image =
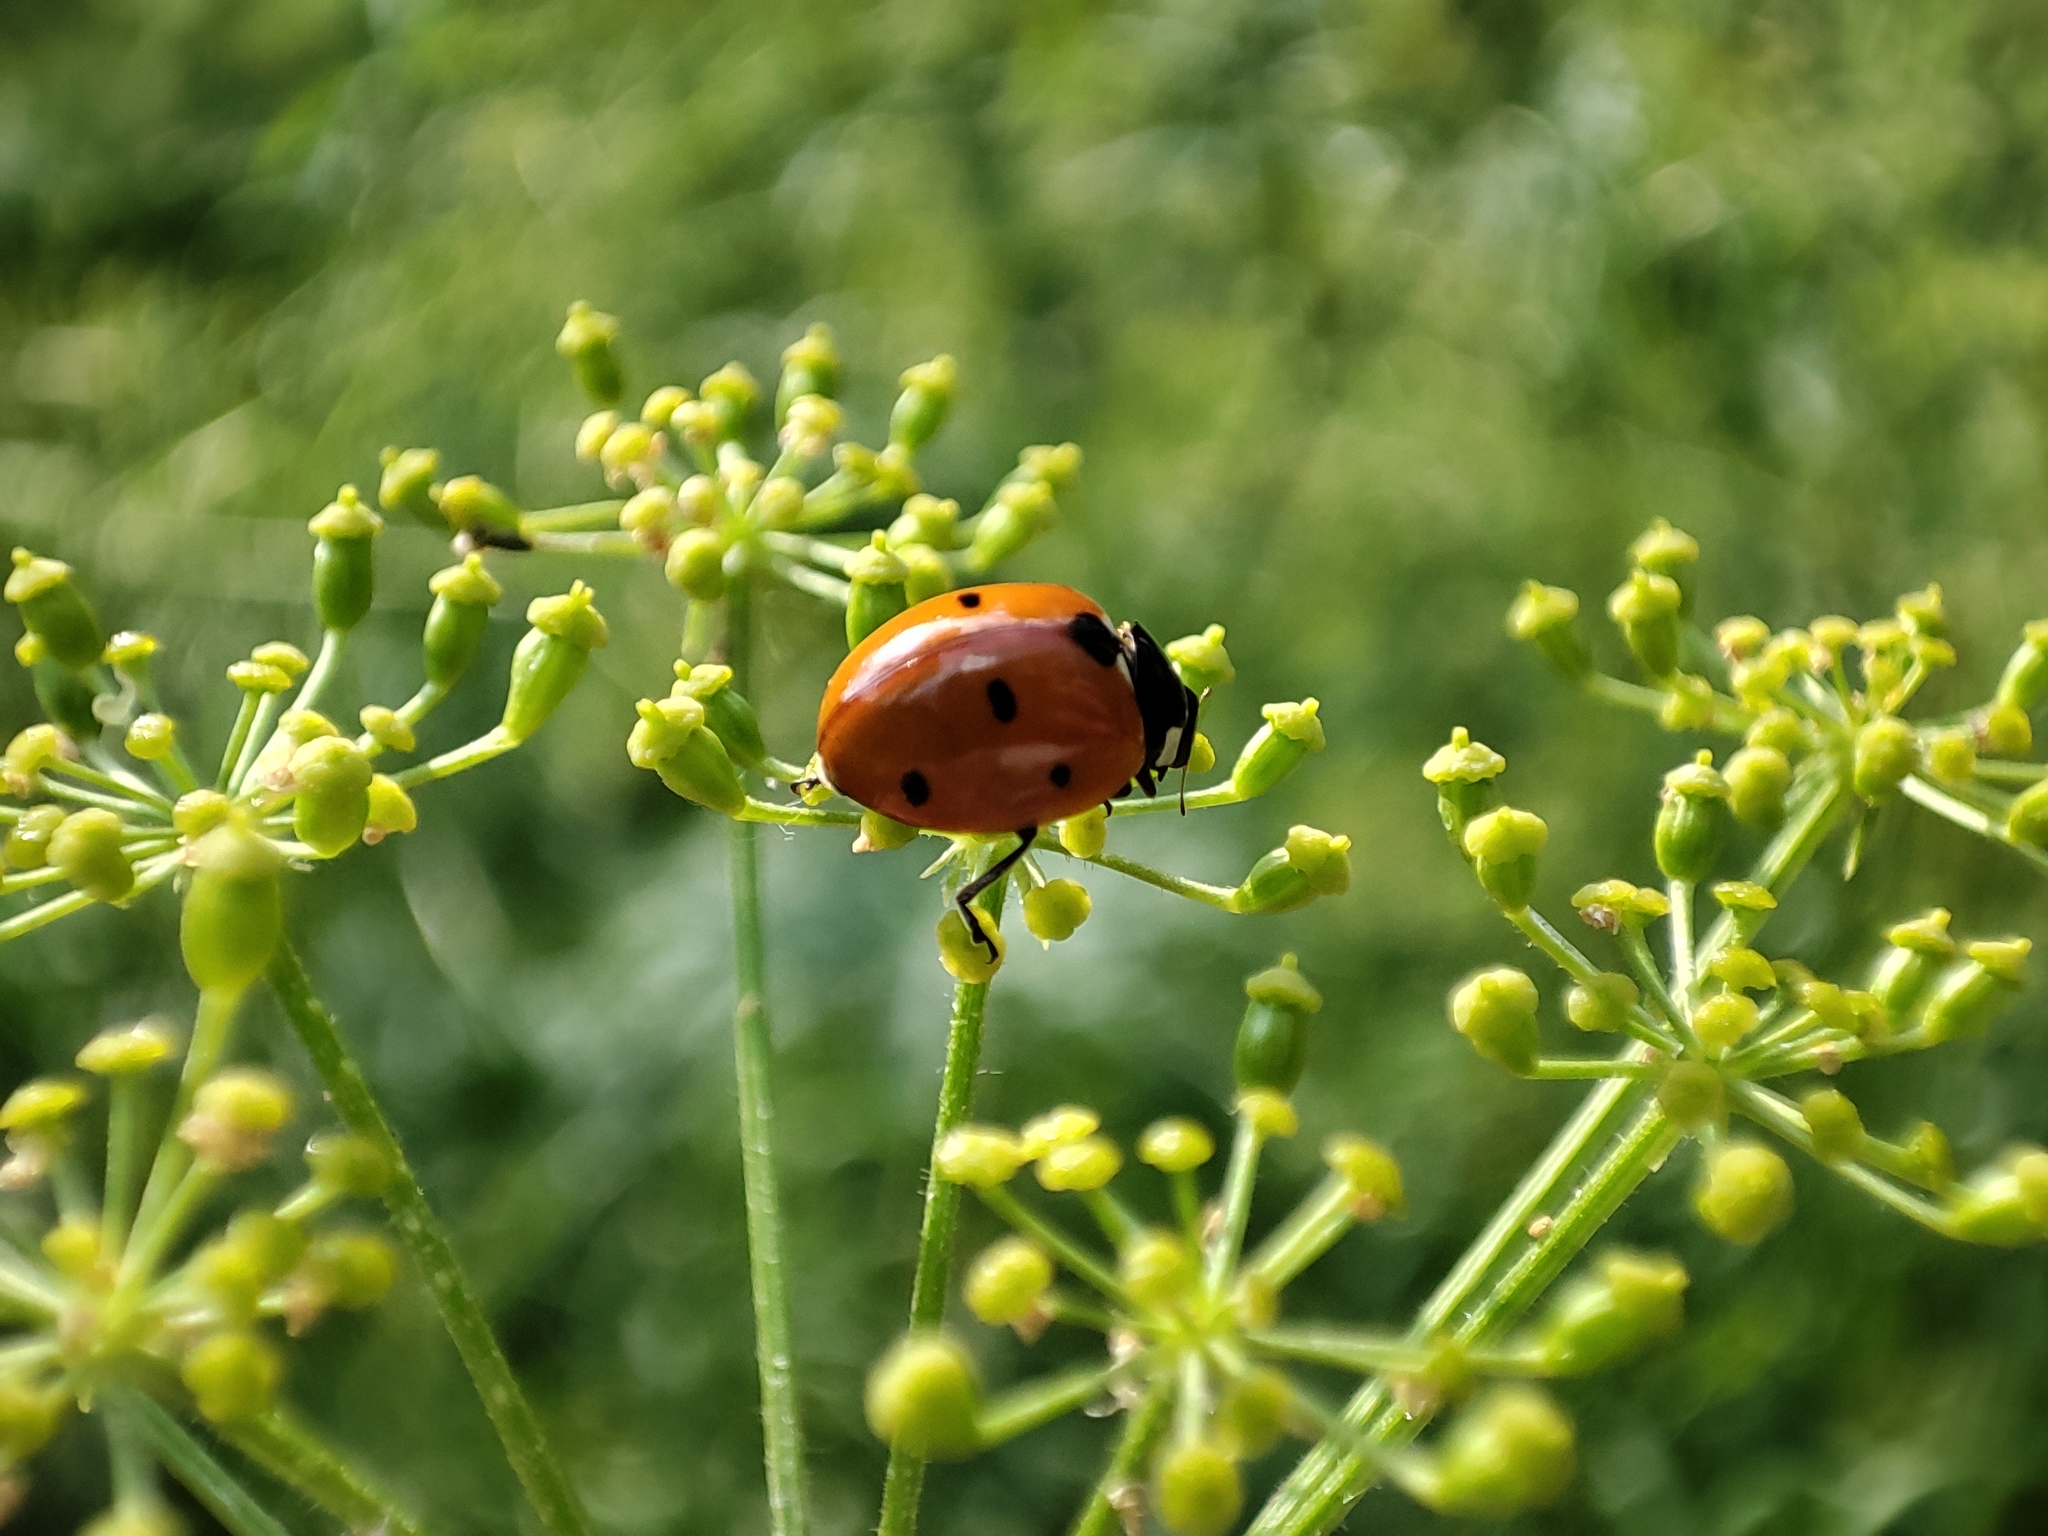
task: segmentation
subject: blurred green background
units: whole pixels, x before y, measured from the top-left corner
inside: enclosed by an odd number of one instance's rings
[[[1054,954],[1019,945],[995,995],[981,1113],[1008,1120],[1079,1097],[1126,1135],[1167,1109],[1218,1119],[1242,975],[1290,947],[1328,994],[1302,1099],[1306,1136],[1274,1159],[1269,1212],[1310,1180],[1320,1134],[1353,1125],[1391,1141],[1409,1166],[1413,1216],[1347,1243],[1289,1298],[1300,1314],[1392,1321],[1424,1294],[1574,1100],[1485,1069],[1441,1022],[1449,984],[1519,950],[1443,843],[1418,763],[1459,722],[1510,757],[1510,793],[1551,819],[1545,900],[1605,874],[1645,875],[1655,776],[1694,746],[1572,698],[1500,632],[1522,575],[1577,587],[1595,615],[1635,531],[1659,514],[1700,536],[1705,612],[1872,614],[1931,578],[1948,591],[1964,661],[1935,704],[1980,698],[2048,577],[2048,12],[2029,0],[1463,0],[937,3],[356,0],[0,3],[0,531],[79,565],[109,619],[162,635],[167,684],[217,743],[232,704],[219,669],[260,638],[308,639],[305,519],[389,443],[430,443],[536,506],[594,493],[568,450],[581,407],[549,341],[575,296],[622,316],[634,385],[693,380],[731,356],[771,378],[779,348],[817,318],[839,333],[854,425],[874,434],[902,366],[942,349],[960,358],[964,399],[929,461],[932,488],[976,501],[1026,442],[1075,439],[1089,459],[1061,526],[1013,569],[1072,582],[1163,636],[1223,622],[1240,671],[1211,727],[1227,754],[1267,699],[1319,695],[1332,747],[1265,804],[1133,829],[1129,845],[1180,870],[1229,882],[1294,820],[1354,836],[1355,889],[1292,917],[1241,921],[1098,880],[1094,921]],[[579,694],[530,749],[421,797],[422,828],[296,883],[295,920],[312,963],[500,1312],[510,1347],[607,1532],[764,1530],[733,1126],[722,839],[620,751],[633,698],[664,683],[679,607],[651,567],[598,577],[615,638]],[[2041,1256],[1948,1247],[1802,1169],[1799,1221],[1753,1254],[1716,1246],[1687,1223],[1683,1153],[1615,1229],[1680,1251],[1696,1275],[1687,1335],[1640,1366],[1567,1389],[1584,1431],[1582,1480],[1565,1505],[1516,1529],[1677,1536],[2020,1536],[2048,1529],[2048,1285]],[[860,1375],[901,1320],[947,999],[918,852],[853,860],[835,836],[775,839],[766,874],[798,1333],[823,1529],[869,1522],[882,1459],[858,1417]],[[331,1322],[294,1354],[293,1395],[453,1534],[516,1529],[516,1493],[423,1296],[409,1287],[377,1315]],[[11,1081],[117,1019],[189,1004],[165,900],[77,919],[0,951],[0,1057]],[[1861,965],[1876,923],[1942,900],[1964,929],[2048,936],[2048,900],[2013,860],[1904,810],[1887,813],[1853,887],[1816,874],[1777,940],[1814,964]],[[2034,991],[1984,1045],[1854,1075],[1874,1129],[1933,1114],[1970,1164],[2016,1136],[2048,1140],[2048,1048]],[[1107,1427],[1075,1419],[932,1478],[929,1531],[1004,1536],[1059,1530],[1106,1443]],[[352,673],[366,699],[410,693],[434,540],[394,525]],[[760,701],[780,749],[799,756],[836,644],[827,615],[775,606]],[[488,724],[522,604],[582,567],[511,559],[492,657],[429,736],[445,746]],[[22,1529],[66,1531],[101,1498],[95,1438],[75,1431],[42,1470]],[[1395,1495],[1372,1494],[1351,1526],[1394,1534],[1437,1527]],[[1059,1354],[975,1331],[997,1380]],[[249,1049],[311,1079],[267,1017]],[[10,731],[30,705],[11,667],[0,700]]]

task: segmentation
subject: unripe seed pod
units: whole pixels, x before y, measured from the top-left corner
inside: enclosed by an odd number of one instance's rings
[[[1679,1060],[1670,1063],[1657,1085],[1657,1099],[1666,1116],[1682,1130],[1693,1131],[1709,1124],[1717,1124],[1726,1119],[1725,1085],[1719,1072],[1702,1061]]]
[[[1266,722],[1245,744],[1232,770],[1232,787],[1239,796],[1249,798],[1267,793],[1298,767],[1307,756],[1324,750],[1326,738],[1319,716],[1319,701],[1311,697],[1298,703],[1276,703],[1264,705],[1261,712]]]
[[[1386,1215],[1400,1216],[1406,1213],[1404,1182],[1399,1162],[1388,1149],[1366,1137],[1350,1133],[1339,1133],[1327,1138],[1322,1147],[1323,1160],[1333,1173],[1345,1181],[1352,1198],[1352,1214],[1360,1220],[1371,1221]]]
[[[1745,1246],[1754,1245],[1783,1223],[1791,1214],[1794,1196],[1790,1169],[1776,1152],[1756,1141],[1732,1141],[1709,1150],[1692,1197],[1693,1209],[1704,1226],[1727,1241]]]
[[[984,910],[977,910],[977,919],[986,942],[976,938],[957,907],[949,905],[937,924],[936,934],[942,967],[958,981],[972,985],[986,984],[1001,967],[1006,951],[1006,942],[994,917]]]
[[[2008,837],[2015,842],[2038,849],[2048,848],[2048,779],[2043,779],[2029,786],[2015,797],[2008,811],[2005,829]]]
[[[1694,1012],[1694,1026],[1702,1044],[1712,1051],[1725,1052],[1734,1048],[1758,1026],[1760,1014],[1756,1003],[1739,992],[1723,992],[1702,1000]]]
[[[1184,685],[1200,694],[1235,680],[1235,670],[1224,644],[1225,631],[1222,625],[1211,624],[1199,635],[1185,636],[1169,642],[1164,650]]]
[[[723,536],[710,528],[688,528],[671,542],[664,564],[665,577],[676,589],[699,601],[714,601],[723,596],[726,586],[724,563],[726,542]]]
[[[1522,911],[1528,906],[1537,873],[1537,856],[1547,841],[1547,823],[1532,813],[1503,805],[1476,818],[1466,826],[1461,841],[1483,888],[1507,911]]]
[[[1284,1095],[1293,1092],[1305,1069],[1309,1018],[1321,1009],[1322,997],[1300,974],[1291,953],[1275,966],[1254,975],[1245,983],[1249,1002],[1236,1039],[1233,1060],[1235,1083],[1240,1090],[1269,1089]]]
[[[785,348],[781,356],[783,367],[778,385],[776,412],[779,420],[793,401],[807,395],[831,398],[838,393],[840,362],[831,328],[822,322],[813,322],[800,339]]]
[[[913,452],[930,440],[945,420],[957,389],[957,366],[950,355],[941,355],[905,370],[900,379],[902,390],[892,409],[889,431],[889,443]]]
[[[1058,824],[1057,834],[1063,849],[1076,858],[1092,859],[1100,855],[1106,843],[1109,814],[1105,807],[1096,806],[1077,816],[1068,818]]]
[[[1232,897],[1233,910],[1248,913],[1276,913],[1296,910],[1321,896],[1341,894],[1349,888],[1351,839],[1344,835],[1333,835],[1305,825],[1291,827],[1284,845],[1261,857]]]
[[[640,717],[629,736],[626,750],[633,765],[655,771],[675,794],[725,815],[738,815],[748,803],[745,788],[722,742],[707,728],[705,707],[695,698],[682,693],[660,700],[641,700],[636,707]]]
[[[954,579],[944,559],[936,550],[921,544],[906,544],[896,548],[895,552],[904,563],[906,574],[904,585],[906,602],[913,606],[952,589]]]
[[[1560,675],[1573,682],[1583,678],[1591,669],[1591,657],[1576,622],[1581,604],[1577,594],[1567,589],[1547,586],[1534,580],[1525,582],[1507,617],[1507,631],[1517,641],[1533,644]]]
[[[703,401],[717,411],[716,429],[720,439],[729,439],[738,435],[760,398],[760,387],[750,372],[737,362],[729,362],[704,379],[700,384],[698,392]]]
[[[130,755],[142,761],[160,761],[169,757],[175,749],[176,722],[171,716],[158,713],[146,713],[137,717],[129,726],[124,739],[124,746]]]
[[[962,1292],[972,1313],[980,1320],[992,1326],[1015,1325],[1034,1317],[1055,1273],[1050,1258],[1037,1245],[1021,1237],[1009,1236],[984,1249],[969,1266]]]
[[[1579,1276],[1559,1289],[1539,1327],[1547,1367],[1561,1376],[1581,1375],[1614,1366],[1636,1355],[1653,1342],[1678,1332],[1683,1320],[1683,1296],[1690,1280],[1683,1266],[1669,1255],[1640,1255],[1614,1250],[1597,1259],[1594,1274]]]
[[[1502,1519],[1555,1501],[1570,1483],[1575,1471],[1575,1435],[1570,1421],[1547,1394],[1527,1385],[1496,1386],[1457,1419],[1444,1437],[1436,1462],[1436,1476],[1427,1501],[1439,1513],[1470,1518]]]
[[[1243,1504],[1242,1480],[1236,1462],[1219,1446],[1204,1442],[1183,1443],[1168,1450],[1159,1462],[1153,1503],[1160,1520],[1174,1536],[1220,1536],[1233,1527]]]
[[[1121,1168],[1122,1156],[1114,1144],[1104,1137],[1091,1135],[1081,1139],[1051,1147],[1036,1160],[1035,1174],[1041,1186],[1052,1192],[1086,1192],[1101,1188],[1109,1182]]]
[[[272,1347],[256,1334],[237,1330],[215,1334],[195,1346],[186,1356],[179,1372],[202,1417],[223,1424],[245,1421],[266,1412],[273,1404],[282,1374],[281,1362]]]
[[[434,599],[423,630],[422,647],[423,671],[428,682],[443,689],[452,687],[466,672],[474,660],[488,625],[490,609],[502,598],[502,587],[485,569],[480,554],[472,553],[459,565],[443,569],[428,580]]]
[[[112,903],[125,899],[133,889],[135,881],[132,865],[121,843],[127,829],[114,811],[95,807],[71,813],[48,835],[47,859],[75,888],[99,901]]]
[[[65,821],[67,813],[58,805],[45,804],[29,807],[8,830],[1,856],[7,869],[28,870],[43,868],[49,861],[49,844],[52,837]]]
[[[1800,1101],[1800,1109],[1811,1136],[1814,1155],[1824,1163],[1837,1163],[1856,1157],[1863,1148],[1865,1132],[1855,1105],[1845,1095],[1834,1089],[1818,1089],[1805,1094]]]
[[[1534,1071],[1539,1049],[1537,1018],[1538,995],[1535,983],[1522,971],[1509,967],[1495,967],[1475,973],[1455,990],[1450,1001],[1451,1022],[1482,1057],[1520,1076]]]
[[[1029,542],[1050,527],[1058,512],[1049,488],[1041,481],[1008,482],[998,493],[998,499],[976,519],[967,556],[969,569],[984,572],[1021,551]]]
[[[750,703],[731,685],[733,675],[731,667],[703,663],[685,670],[682,662],[677,664],[678,681],[671,694],[693,697],[703,706],[706,725],[718,738],[734,761],[751,768],[761,767],[767,751],[758,719]]]
[[[1167,1173],[1187,1172],[1204,1165],[1214,1156],[1215,1140],[1204,1127],[1191,1119],[1176,1117],[1153,1122],[1138,1139],[1136,1153],[1141,1162]]]
[[[1673,579],[1638,569],[1611,595],[1608,606],[1610,615],[1622,631],[1625,642],[1643,670],[1652,677],[1662,678],[1675,671],[1679,653],[1679,615],[1684,602],[1681,590]]]
[[[1859,796],[1874,801],[1888,795],[1919,766],[1920,754],[1917,736],[1909,724],[1892,716],[1881,716],[1868,722],[1857,733],[1852,760],[1852,787]]]
[[[516,538],[520,536],[520,509],[502,489],[476,475],[455,477],[441,486],[436,500],[444,523],[457,533],[481,530]]]
[[[1737,820],[1749,826],[1768,829],[1782,822],[1785,812],[1785,798],[1792,781],[1792,766],[1784,753],[1772,747],[1746,746],[1730,756],[1725,774],[1731,808]]]
[[[1917,918],[1886,930],[1888,948],[1872,970],[1869,988],[1893,1018],[1904,1020],[1923,998],[1941,967],[1954,955],[1956,946],[1949,934],[1950,913],[1944,908],[1935,908]]]
[[[272,956],[282,928],[279,881],[285,858],[273,845],[237,818],[226,820],[192,844],[190,856],[193,872],[181,906],[180,949],[188,972],[199,990],[239,993],[263,974]]]
[[[531,628],[515,649],[501,728],[514,742],[524,742],[545,722],[583,674],[591,651],[608,643],[608,626],[593,604],[591,589],[578,580],[567,594],[533,599],[526,613]]]
[[[972,1454],[979,1444],[980,1382],[972,1361],[963,1348],[941,1332],[931,1331],[911,1333],[892,1346],[869,1372],[865,1392],[866,1417],[872,1431],[894,1450],[926,1459],[957,1459]]]
[[[961,544],[958,501],[918,493],[908,498],[887,531],[886,540],[888,547],[899,552],[907,545],[922,545],[936,551],[956,549]]]
[[[2022,711],[2031,710],[2048,691],[2048,620],[2036,620],[2024,625],[2024,640],[2008,660],[1995,692],[1997,702],[2011,705]]]
[[[1725,831],[1730,790],[1727,782],[1711,765],[1711,755],[1703,752],[1698,760],[1666,774],[1652,843],[1659,868],[1669,880],[1697,882],[1710,875]]]
[[[12,552],[12,569],[3,587],[5,600],[17,607],[26,632],[40,644],[43,655],[63,668],[78,672],[99,662],[104,646],[104,638],[88,603],[72,581],[72,568],[60,561],[38,556],[19,546]]]
[[[313,592],[316,610],[323,629],[334,633],[351,631],[369,610],[374,594],[374,541],[383,529],[383,519],[360,500],[354,485],[341,486],[335,501],[313,517],[306,526],[316,539],[313,567]]]
[[[1128,1294],[1142,1307],[1167,1308],[1186,1295],[1197,1273],[1184,1241],[1166,1232],[1154,1229],[1139,1232],[1118,1248],[1118,1276]]]
[[[904,611],[908,605],[905,585],[908,573],[905,563],[887,549],[884,536],[878,532],[868,548],[858,551],[849,562],[847,574],[850,583],[845,627],[849,648],[859,645],[869,634]]]
[[[2020,986],[2031,941],[2018,937],[2009,941],[1972,943],[1966,948],[1967,959],[1944,974],[1934,985],[1923,1012],[1922,1027],[1931,1041],[1937,1043],[1983,1033],[1994,1015]]]
[[[963,1125],[945,1134],[934,1151],[934,1173],[947,1181],[978,1188],[992,1188],[1008,1182],[1031,1157],[1017,1135],[998,1127]]]
[[[439,477],[441,457],[435,449],[403,449],[387,446],[380,455],[381,474],[377,499],[384,511],[395,515],[402,513],[424,526],[438,531],[445,529],[445,522],[430,489]]]
[[[374,773],[367,755],[350,738],[323,735],[298,748],[290,760],[289,773],[294,795],[293,822],[295,836],[321,857],[333,857],[346,850],[362,836],[370,815],[369,787]]]
[[[596,310],[585,301],[578,300],[570,305],[565,323],[556,339],[556,351],[569,362],[577,384],[592,401],[601,407],[615,405],[624,393],[623,375],[615,348],[620,324],[614,317]]]
[[[1070,938],[1087,919],[1092,909],[1092,902],[1086,889],[1076,881],[1056,879],[1025,893],[1022,903],[1027,929],[1046,945]]]

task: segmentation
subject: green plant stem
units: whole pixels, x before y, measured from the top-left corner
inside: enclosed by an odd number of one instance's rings
[[[1113,1272],[1067,1233],[1053,1225],[1022,1204],[1004,1185],[976,1190],[977,1195],[999,1219],[1019,1232],[1035,1240],[1072,1273],[1108,1297],[1121,1303],[1128,1303],[1123,1288]]]
[[[1100,1480],[1072,1527],[1071,1536],[1120,1536],[1125,1529],[1121,1505],[1129,1492],[1140,1483],[1151,1455],[1172,1421],[1176,1387],[1171,1376],[1163,1373],[1154,1378],[1144,1397],[1127,1413],[1124,1431]]]
[[[770,553],[767,563],[773,574],[793,588],[843,608],[849,600],[851,588],[847,581],[826,574],[782,555]]]
[[[765,952],[756,830],[750,822],[734,820],[728,823],[737,1000],[734,1017],[734,1046],[741,1156],[771,1529],[778,1536],[802,1536],[808,1528],[803,1472],[803,1439],[796,1381],[775,1153],[772,1078],[773,1047],[766,998]],[[751,685],[752,609],[749,577],[740,577],[728,597],[728,661],[734,672],[733,686],[744,693]]]
[[[607,499],[592,502],[569,505],[520,514],[519,523],[521,534],[530,538],[533,532],[572,532],[617,530],[618,516],[626,503],[623,499]]]
[[[1212,1298],[1221,1297],[1223,1285],[1235,1268],[1248,1222],[1262,1140],[1249,1115],[1240,1113],[1225,1173],[1222,1192],[1222,1220],[1204,1258],[1204,1286]]]
[[[1928,780],[1913,774],[1901,784],[1901,791],[1910,799],[1966,830],[2011,848],[2039,869],[2048,870],[2048,853],[2008,836],[2003,824],[1989,814],[1938,788]]]
[[[1694,886],[1692,881],[1672,879],[1666,887],[1670,908],[1669,920],[1670,978],[1675,1000],[1689,1019],[1691,1009],[1691,995],[1694,983],[1693,910]]]
[[[1540,914],[1531,907],[1517,910],[1503,910],[1510,922],[1541,952],[1576,982],[1589,985],[1601,974],[1600,969]],[[1631,1006],[1624,1016],[1624,1026],[1631,1035],[1659,1052],[1676,1052],[1680,1043],[1663,1028],[1657,1018],[1637,1004]]]
[[[372,1531],[384,1536],[423,1536],[422,1526],[299,1421],[276,1409],[255,1418],[224,1426],[217,1431],[222,1439],[280,1481],[293,1488],[352,1531]]]
[[[0,922],[0,943],[13,940],[72,913],[93,905],[95,898],[81,891],[73,891],[18,913],[13,917]],[[136,884],[122,905],[128,905],[170,876],[180,865],[180,855],[170,852],[136,868]]]
[[[928,1171],[908,1324],[912,1330],[936,1327],[942,1318],[951,1275],[962,1188]],[[939,1143],[970,1116],[979,1060],[989,983],[960,981],[955,986],[947,1047],[932,1138],[934,1164]],[[893,1448],[886,1469],[877,1536],[910,1536],[916,1529],[925,1465],[923,1459]],[[992,921],[999,918],[1008,881],[1000,881],[981,895],[980,905]]]
[[[1358,1222],[1351,1209],[1359,1197],[1342,1176],[1330,1175],[1265,1239],[1242,1268],[1279,1291],[1326,1252]]]
[[[287,1532],[185,1427],[165,1408],[133,1387],[117,1384],[105,1389],[109,1400],[130,1416],[158,1459],[233,1536],[290,1536]]]
[[[981,1445],[989,1447],[1022,1434],[1068,1412],[1084,1407],[1102,1394],[1121,1367],[1114,1365],[1080,1367],[1010,1390],[988,1403],[976,1420]]]
[[[221,758],[213,787],[218,791],[224,792],[228,790],[243,750],[250,736],[263,699],[269,696],[245,688],[242,692],[241,701]]]
[[[1950,1239],[1956,1235],[1952,1215],[1945,1207],[1903,1188],[1879,1172],[1856,1161],[1831,1161],[1816,1156],[1809,1129],[1797,1106],[1770,1091],[1748,1083],[1733,1084],[1733,1103],[1738,1110],[1811,1156],[1831,1173],[1916,1223]]]
[[[649,549],[633,534],[615,528],[607,531],[550,531],[537,529],[526,535],[534,551],[572,554],[605,558],[641,558],[649,555]]]
[[[499,725],[472,741],[391,776],[400,787],[407,788],[444,778],[480,765],[517,748],[519,743]]]
[[[587,1526],[571,1484],[555,1460],[539,1424],[495,1338],[475,1288],[461,1266],[397,1140],[328,1013],[314,995],[299,958],[287,943],[280,942],[267,975],[281,1006],[312,1059],[342,1124],[378,1149],[395,1172],[384,1198],[395,1227],[432,1293],[444,1325],[474,1383],[511,1466],[544,1529],[552,1536],[586,1536]]]
[[[102,1207],[102,1248],[108,1255],[121,1253],[135,1205],[142,1126],[141,1081],[135,1073],[123,1073],[110,1080],[106,1162]]]
[[[1226,911],[1235,910],[1234,903],[1237,888],[1224,888],[1154,869],[1147,865],[1109,853],[1104,852],[1084,861],[1116,872],[1177,895]],[[1062,851],[1055,842],[1051,847],[1052,851]]]
[[[1406,1337],[1317,1325],[1285,1325],[1247,1334],[1247,1342],[1256,1349],[1280,1357],[1314,1363],[1357,1374],[1414,1373],[1427,1369],[1434,1355],[1431,1349]]]
[[[1662,1074],[1658,1064],[1623,1058],[1540,1058],[1533,1069],[1525,1075],[1533,1080],[1592,1080],[1619,1078],[1640,1081],[1654,1080]]]
[[[178,1217],[189,1214],[190,1203],[204,1197],[204,1188],[188,1189],[193,1151],[177,1136],[199,1086],[215,1071],[230,1042],[243,993],[217,988],[201,992],[194,1026],[168,1116],[137,1207],[131,1237],[120,1268],[124,1282],[146,1277],[149,1264],[166,1249],[176,1233],[159,1233],[176,1197],[188,1202]]]

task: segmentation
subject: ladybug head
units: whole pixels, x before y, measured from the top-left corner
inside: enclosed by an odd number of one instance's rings
[[[1140,624],[1125,624],[1122,635],[1125,657],[1145,734],[1145,759],[1136,777],[1146,795],[1155,793],[1157,776],[1186,766],[1192,753],[1200,704],[1199,697],[1182,682],[1160,647]]]

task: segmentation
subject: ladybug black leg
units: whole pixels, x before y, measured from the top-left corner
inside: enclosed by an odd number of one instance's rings
[[[1024,856],[1035,840],[1039,828],[1031,826],[1018,829],[1018,845],[1004,855],[979,876],[960,888],[954,899],[963,916],[972,939],[986,948],[991,962],[998,958],[995,944],[986,933],[972,904],[979,895],[1005,877]]]

